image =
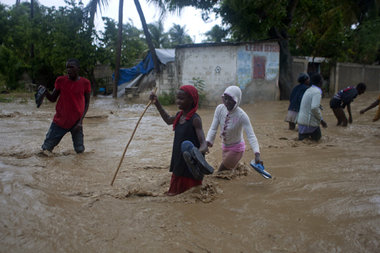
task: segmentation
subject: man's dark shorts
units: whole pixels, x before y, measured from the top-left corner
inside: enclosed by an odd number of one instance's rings
[[[334,98],[333,97],[330,101],[330,107],[331,109],[342,108],[342,101],[338,99]]]
[[[84,152],[85,148],[83,142],[83,129],[82,127],[74,132],[72,128],[68,130],[60,127],[58,125],[53,122],[50,127],[46,135],[46,138],[42,146],[42,149],[45,150],[51,151],[53,150],[55,146],[57,146],[63,137],[67,132],[71,132],[73,144],[74,148],[77,153],[81,153]]]

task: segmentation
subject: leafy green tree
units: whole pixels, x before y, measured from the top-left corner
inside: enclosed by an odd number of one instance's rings
[[[339,0],[310,1],[302,0],[297,9],[297,13],[294,17],[293,25],[289,32],[291,39],[292,54],[301,55],[321,56],[330,58],[332,62],[339,61],[344,61],[371,64],[375,61],[378,54],[380,40],[379,25],[379,1],[372,0],[364,1]]]
[[[362,22],[360,26],[352,30],[348,35],[350,39],[348,49],[346,52],[345,58],[342,57],[341,60],[350,61],[365,64],[372,64],[375,62],[380,65],[380,17],[372,20],[366,20]]]
[[[363,63],[369,63],[379,60],[379,43],[380,39],[379,22],[380,0],[374,0],[357,1],[351,0],[323,0],[319,1],[309,0],[268,0],[264,1],[230,0],[219,1],[215,0],[200,0],[196,1],[186,0],[152,0],[165,11],[171,11],[180,9],[186,6],[191,6],[201,9],[207,18],[207,13],[214,12],[222,18],[223,22],[228,28],[231,33],[233,40],[241,41],[267,39],[276,39],[280,46],[280,77],[279,82],[281,99],[288,99],[292,85],[292,54],[329,57],[335,60],[345,60]]]
[[[229,30],[224,29],[218,25],[214,25],[211,30],[205,33],[205,34],[207,37],[205,41],[206,42],[220,42],[227,41],[228,31]]]
[[[0,36],[0,45],[4,43],[5,37],[7,35],[10,28],[9,27],[9,21],[8,23],[9,17],[9,11],[7,7],[6,9],[6,6],[0,3],[0,34],[3,36]]]
[[[25,67],[24,65],[13,52],[13,51],[3,45],[0,45],[0,83],[5,82],[2,84],[5,84],[6,88],[13,90],[18,88],[18,81],[20,78],[20,73],[24,72]]]
[[[123,25],[123,36],[121,59],[121,66],[126,67],[130,67],[136,65],[141,58],[147,47],[143,37],[143,32],[134,26],[133,27],[132,21],[128,23]],[[100,40],[102,46],[98,49],[103,51],[101,58],[97,59],[103,63],[110,64],[115,69],[114,61],[112,61],[115,54],[115,49],[117,37],[117,26],[114,20],[110,18],[102,18],[105,23],[105,28],[102,34],[102,38]]]
[[[254,40],[272,38],[278,41],[280,48],[280,72],[279,77],[280,99],[288,99],[289,97],[292,85],[292,57],[289,46],[289,29],[291,28],[293,19],[299,0],[291,0],[287,1],[283,0],[252,1],[238,0],[227,0],[222,2],[218,11],[224,22],[230,25],[232,36],[238,40]]]
[[[63,74],[65,70],[65,63],[68,58],[78,58],[81,62],[82,74],[92,80],[94,66],[96,62],[98,52],[97,47],[88,33],[87,26],[83,5],[70,1],[67,6],[57,9],[44,7],[35,2],[34,11],[34,21],[30,23],[29,10],[30,3],[24,2],[18,5],[15,5],[8,10],[7,17],[5,21],[5,33],[2,37],[3,55],[4,57],[8,55],[8,49],[11,51],[12,55],[18,59],[20,63],[16,65],[20,66],[28,72],[30,76],[36,75],[36,82],[52,87],[57,76]],[[34,48],[34,58],[30,54],[30,46],[33,42]],[[19,71],[18,76],[21,77],[23,73]],[[18,71],[22,68],[18,67]]]
[[[182,26],[178,24],[173,24],[173,25],[169,30],[169,35],[171,48],[181,44],[189,44],[193,43],[193,41],[190,36],[186,33],[186,26]]]
[[[29,20],[29,4],[25,3],[9,8],[0,4],[0,20],[1,24],[0,29],[2,33],[0,37],[1,46],[0,51],[0,72],[1,78],[8,89],[14,89],[18,88],[18,83],[24,71],[28,69],[28,65],[30,62],[30,45],[28,42],[30,41],[31,27]]]

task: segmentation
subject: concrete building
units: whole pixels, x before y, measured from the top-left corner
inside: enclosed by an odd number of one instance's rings
[[[167,65],[170,74],[165,79],[155,78],[159,80],[159,91],[162,92],[174,89],[178,89],[181,85],[192,84],[195,79],[202,80],[205,85],[206,105],[215,105],[221,102],[220,98],[225,88],[231,85],[238,85],[243,91],[242,103],[251,103],[262,100],[274,100],[278,99],[279,95],[278,81],[279,77],[279,63],[280,49],[277,41],[262,41],[258,42],[234,43],[208,43],[181,45],[175,48],[175,67]],[[170,81],[165,83],[164,79]]]

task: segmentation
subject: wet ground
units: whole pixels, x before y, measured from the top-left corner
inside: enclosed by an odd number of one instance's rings
[[[262,158],[267,169],[275,178],[266,180],[248,166],[253,156],[251,148],[247,150],[237,170],[232,173],[206,176],[202,186],[173,197],[166,196],[171,174],[168,172],[173,138],[172,127],[165,124],[154,107],[150,107],[143,118],[129,147],[113,186],[110,184],[124,149],[146,105],[126,103],[103,98],[93,99],[84,126],[86,152],[80,155],[75,154],[69,133],[49,157],[40,155],[39,150],[55,112],[54,105],[46,102],[37,110],[33,100],[0,104],[0,252],[379,252],[380,244],[380,123],[372,121],[376,108],[361,116],[358,112],[378,98],[378,93],[371,92],[358,97],[352,105],[354,123],[345,128],[335,126],[336,121],[328,105],[329,99],[323,99],[323,116],[329,126],[322,130],[322,140],[318,143],[296,140],[298,132],[289,130],[285,119],[288,101],[259,102],[242,106],[250,117],[261,147]],[[218,167],[221,158],[220,139],[206,157],[211,165]],[[214,108],[204,108],[198,111],[202,118],[205,133],[211,124]],[[173,114],[177,111],[176,107],[164,107]]]

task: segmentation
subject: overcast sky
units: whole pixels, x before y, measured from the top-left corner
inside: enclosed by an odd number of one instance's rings
[[[201,12],[193,8],[188,7],[182,10],[181,14],[168,14],[164,21],[165,31],[167,32],[174,23],[185,27],[186,31],[192,38],[195,42],[200,43],[205,37],[203,34],[210,30],[215,24],[221,25],[221,21],[213,19],[211,22],[205,23],[201,17]],[[108,7],[104,7],[101,13],[98,11],[96,18],[96,26],[97,30],[103,30],[103,23],[101,19],[102,16],[109,17],[118,22],[118,10],[119,0],[108,0]],[[141,22],[134,4],[134,0],[124,0],[123,17],[123,23],[126,23],[130,18],[133,22],[133,25],[141,29],[142,29]],[[158,21],[159,17],[159,11],[154,4],[147,4],[147,0],[139,0],[147,23],[152,23]],[[46,6],[64,6],[65,4],[64,0],[38,0],[39,3]],[[15,4],[16,0],[0,0],[1,4],[11,5]],[[85,5],[91,0],[81,0]],[[21,2],[26,2],[26,0],[21,0]]]

